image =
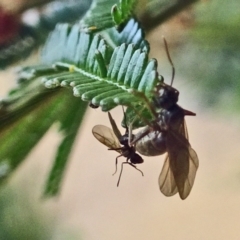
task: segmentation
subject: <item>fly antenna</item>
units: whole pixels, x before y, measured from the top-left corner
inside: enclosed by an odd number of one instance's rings
[[[175,68],[171,58],[170,55],[167,42],[164,36],[163,37],[164,44],[168,59],[172,67],[172,77],[170,86],[172,86],[175,75]]]

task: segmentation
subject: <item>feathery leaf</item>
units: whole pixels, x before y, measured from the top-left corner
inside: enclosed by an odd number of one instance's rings
[[[131,11],[132,11],[136,2],[136,0],[120,0],[118,4],[116,4],[113,6],[111,11],[113,20],[116,25],[120,25],[120,24],[125,22],[129,19],[131,15]]]
[[[75,25],[71,27],[66,24],[58,25],[56,29],[50,36],[42,52],[42,61],[46,64],[55,63],[53,67],[54,74],[41,74],[44,85],[48,88],[53,88],[61,86],[73,88],[73,94],[77,97],[81,97],[83,101],[88,101],[97,106],[101,106],[103,111],[108,111],[119,105],[135,106],[144,100],[135,93],[140,92],[150,99],[153,94],[153,90],[158,82],[157,63],[155,59],[148,61],[148,44],[142,37],[143,35],[136,21],[130,20],[124,29],[121,34],[115,35],[115,41],[120,43],[125,41],[132,44],[123,43],[113,50],[103,38],[101,35],[94,35],[79,31],[79,26]],[[23,72],[35,72],[36,76],[40,76],[37,68],[33,68],[23,69]],[[134,26],[134,30],[132,35],[128,35],[132,26]]]
[[[133,10],[134,5],[136,1],[137,0],[119,0],[121,1],[115,0],[93,0],[92,4],[89,11],[88,12],[85,16],[80,22],[81,29],[82,29],[88,32],[97,31],[101,31],[101,30],[113,27],[115,25],[119,25],[123,24],[131,17],[131,13]]]

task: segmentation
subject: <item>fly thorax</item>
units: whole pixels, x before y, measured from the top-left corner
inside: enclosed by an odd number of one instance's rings
[[[161,114],[162,125],[166,127],[165,128],[174,130],[178,130],[183,121],[184,117],[184,111],[181,107],[176,104],[171,108],[167,110],[163,110],[160,114]]]

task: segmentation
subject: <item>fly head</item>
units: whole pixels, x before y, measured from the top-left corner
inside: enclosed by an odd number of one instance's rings
[[[154,102],[156,107],[164,109],[169,109],[173,106],[178,102],[179,92],[179,91],[171,86],[167,85],[165,85],[159,89],[157,96],[153,99]]]

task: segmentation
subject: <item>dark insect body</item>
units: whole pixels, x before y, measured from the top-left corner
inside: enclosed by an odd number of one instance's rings
[[[133,134],[132,137],[127,128],[125,133],[123,136],[120,132],[114,120],[109,112],[108,113],[109,118],[112,128],[112,129],[109,128],[103,125],[97,125],[93,127],[92,132],[95,138],[100,142],[109,148],[109,150],[114,150],[121,154],[120,155],[116,157],[116,169],[113,175],[117,172],[117,170],[118,158],[122,157],[122,156],[126,158],[126,161],[122,163],[121,168],[121,169],[117,185],[118,187],[119,185],[123,169],[123,164],[128,164],[133,167],[137,170],[143,175],[143,172],[136,167],[135,164],[139,164],[144,162],[143,161],[142,157],[138,154],[137,154],[134,146],[130,146],[130,141],[134,138]]]
[[[94,104],[90,102],[89,104],[89,108],[90,107],[94,109],[98,108],[99,106]]]
[[[155,156],[163,154],[167,151],[167,155],[158,181],[161,192],[166,196],[173,196],[178,192],[181,199],[187,198],[193,186],[196,174],[199,164],[196,152],[192,149],[188,139],[188,135],[184,117],[187,115],[194,116],[197,114],[182,108],[177,104],[178,100],[179,92],[170,85],[164,83],[160,83],[156,96],[153,100],[153,105],[150,109],[161,109],[159,113],[152,113],[158,117],[142,130],[136,134],[134,139],[131,144],[135,144],[136,150],[141,154],[147,156]],[[173,68],[172,83],[174,78],[174,67],[168,52],[166,41],[165,42],[168,57]]]

